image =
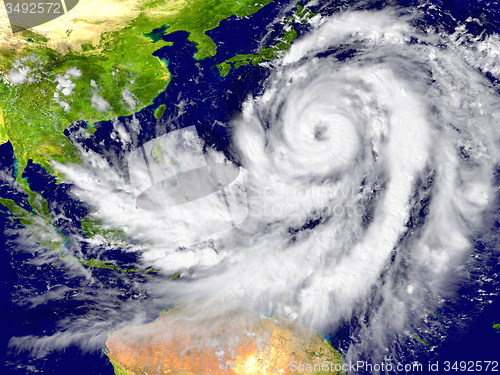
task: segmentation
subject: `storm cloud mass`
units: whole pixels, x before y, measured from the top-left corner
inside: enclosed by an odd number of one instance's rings
[[[466,283],[491,284],[499,282],[488,278],[487,259],[474,246],[478,233],[491,240],[488,257],[499,258],[492,228],[498,215],[497,171],[500,160],[500,89],[484,76],[500,77],[500,41],[497,33],[474,39],[460,26],[451,34],[432,27],[422,27],[419,9],[388,8],[376,11],[348,10],[314,20],[309,33],[297,40],[283,58],[273,62],[262,93],[247,96],[238,115],[226,124],[231,136],[231,156],[240,164],[249,216],[235,228],[208,241],[196,242],[190,219],[210,224],[219,209],[213,201],[202,200],[191,206],[177,206],[176,214],[136,209],[134,192],[126,175],[116,172],[101,156],[85,150],[85,165],[56,165],[73,185],[72,194],[92,207],[93,217],[114,228],[125,228],[130,240],[123,250],[140,255],[140,267],[158,270],[165,275],[182,274],[176,281],[158,276],[139,287],[149,298],[119,299],[121,291],[103,283],[92,297],[81,290],[83,300],[92,298],[96,307],[84,318],[62,319],[60,333],[45,337],[16,337],[11,340],[12,347],[43,352],[76,343],[90,350],[101,346],[108,332],[125,326],[147,322],[147,312],[187,297],[202,300],[208,315],[243,306],[271,315],[282,298],[297,306],[306,324],[322,332],[333,332],[347,322],[355,322],[345,360],[369,359],[375,362],[402,360],[401,352],[413,359],[405,349],[419,332],[434,338],[436,347],[447,337],[444,329],[458,323],[458,317],[449,316],[439,323],[429,318],[431,309],[460,300],[459,287]],[[209,144],[204,158],[215,163],[228,162],[224,153]],[[85,276],[88,283],[98,283],[80,264],[60,265],[72,273]],[[487,293],[476,297],[478,310],[492,298]],[[24,296],[23,303],[43,303],[40,296]],[[44,296],[50,300],[69,291],[60,289]],[[51,257],[39,262],[55,262]]]

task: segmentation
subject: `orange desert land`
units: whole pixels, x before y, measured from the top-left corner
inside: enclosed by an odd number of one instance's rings
[[[202,374],[281,374],[294,374],[292,363],[297,366],[303,364],[303,374],[314,373],[324,373],[335,374],[335,364],[341,364],[341,357],[319,333],[301,324],[298,315],[289,306],[281,305],[273,317],[269,318],[247,309],[239,309],[211,315],[203,304],[192,302],[180,302],[172,309],[168,311],[163,310],[159,318],[150,324],[125,328],[111,334],[107,342],[107,354],[116,367],[122,367],[116,374],[170,374],[175,375]],[[318,371],[320,365],[328,362],[328,371]],[[310,364],[313,369],[316,363],[315,371],[306,371],[306,364]]]

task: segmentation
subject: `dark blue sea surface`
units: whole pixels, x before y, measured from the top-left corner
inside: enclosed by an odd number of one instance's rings
[[[207,32],[217,45],[217,56],[202,60],[195,60],[196,47],[187,38],[187,32],[178,32],[162,37],[174,45],[161,48],[153,54],[167,61],[172,80],[163,92],[156,97],[153,103],[134,115],[141,125],[141,132],[132,131],[133,116],[119,118],[134,139],[129,149],[123,149],[121,139],[111,136],[114,127],[111,121],[96,124],[97,129],[92,138],[82,138],[78,130],[87,125],[82,121],[71,125],[64,131],[71,141],[104,156],[118,170],[127,176],[127,154],[142,144],[170,131],[194,125],[207,144],[223,152],[235,162],[230,146],[231,139],[226,126],[231,119],[240,112],[243,101],[250,95],[262,93],[264,81],[270,74],[269,68],[252,64],[231,70],[227,77],[221,77],[216,65],[238,54],[256,53],[262,45],[276,44],[284,34],[283,23],[275,19],[294,13],[287,0],[274,1],[252,16],[241,18],[234,16],[222,21],[216,29]],[[18,251],[18,228],[22,226],[18,220],[11,221],[6,213],[7,208],[2,206],[0,239],[1,343],[0,352],[4,354],[6,366],[0,370],[1,374],[25,374],[39,371],[45,374],[113,374],[113,368],[102,352],[85,352],[74,346],[46,354],[41,358],[8,346],[10,337],[52,335],[58,331],[57,323],[62,317],[88,313],[93,307],[69,292],[64,299],[32,307],[16,304],[18,293],[44,291],[48,285],[90,290],[112,282],[123,290],[123,298],[132,300],[141,288],[142,278],[130,274],[131,283],[113,279],[113,273],[106,270],[97,270],[93,274],[98,281],[92,285],[85,285],[86,280],[67,276],[63,267],[31,264],[26,262],[37,255],[37,249],[28,252]],[[500,323],[500,307],[498,297],[491,297],[495,302],[477,311],[475,322],[466,321],[462,327],[448,326],[449,317],[475,309],[474,300],[447,304],[430,313],[430,317],[443,326],[446,339],[432,356],[426,354],[427,347],[416,340],[408,349],[408,358],[414,358],[414,352],[421,353],[421,363],[452,361],[500,360],[500,335],[491,327],[495,322]],[[484,24],[467,23],[468,31],[473,36],[500,32],[500,3],[476,1],[394,2],[355,2],[354,7],[367,10],[382,9],[390,5],[411,6],[420,5],[421,11],[425,13],[421,27],[433,26],[442,31],[451,32],[469,17],[480,19]],[[81,221],[87,214],[86,204],[74,200],[69,193],[70,185],[58,183],[40,166],[30,162],[23,175],[32,188],[48,201],[53,215],[58,217],[56,224],[58,230],[68,238],[68,246],[72,246],[71,238],[82,234]],[[359,320],[366,317],[357,317],[334,332],[321,332],[337,349],[344,353],[354,339]],[[14,200],[21,207],[30,210],[27,197],[7,183],[0,180],[0,197]],[[9,143],[0,146],[0,168],[14,177],[15,156]],[[311,10],[331,15],[335,7],[351,4],[347,2],[320,1]],[[115,260],[125,267],[134,265],[134,256],[117,251],[112,253]],[[491,237],[483,241],[479,236],[476,245],[483,255],[485,263],[494,262],[487,250]],[[328,51],[341,59],[349,59],[356,55],[356,50],[351,48],[344,51]],[[425,199],[432,198],[421,197],[422,210],[413,214],[414,225],[425,218]],[[155,120],[154,111],[161,103],[167,106],[161,120]],[[308,25],[299,22],[293,24],[300,36],[308,32]],[[94,249],[83,244],[80,251],[88,260],[92,257]],[[491,263],[490,277],[497,279],[500,272],[498,264]],[[440,339],[417,334],[421,339],[430,343]],[[461,290],[464,296],[474,295],[474,290]],[[291,237],[304,228],[290,228]],[[313,226],[320,224],[319,219],[307,224]],[[149,299],[144,291],[141,298]],[[499,293],[497,288],[490,293]],[[498,231],[498,226],[490,231]]]

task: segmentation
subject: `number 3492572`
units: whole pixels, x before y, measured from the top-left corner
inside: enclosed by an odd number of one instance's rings
[[[41,3],[19,3],[15,4],[5,2],[7,13],[25,13],[33,14],[48,13],[61,14],[61,3],[51,3],[49,2],[45,3],[39,2]]]
[[[444,371],[461,371],[459,372],[465,371],[470,372],[495,371],[499,371],[498,366],[498,361],[453,361],[455,362],[448,361],[444,361]]]

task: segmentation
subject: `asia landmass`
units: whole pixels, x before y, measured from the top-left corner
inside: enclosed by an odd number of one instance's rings
[[[82,120],[88,124],[85,136],[92,137],[95,130],[93,126],[96,122],[133,114],[151,103],[166,88],[171,78],[165,62],[151,54],[157,50],[170,44],[151,34],[156,27],[166,34],[181,30],[189,32],[189,39],[195,43],[198,51],[194,57],[199,60],[216,54],[215,44],[204,32],[218,26],[220,21],[234,14],[243,17],[253,13],[272,1],[268,0],[257,3],[248,0],[224,2],[199,0],[190,1],[176,0],[81,0],[73,10],[50,22],[33,28],[12,33],[4,7],[0,9],[0,144],[11,143],[15,156],[15,180],[27,195],[32,211],[29,215],[12,200],[2,200],[2,204],[26,226],[34,226],[30,233],[48,231],[54,235],[50,242],[41,240],[40,245],[66,242],[64,236],[57,229],[45,198],[31,189],[28,180],[22,177],[29,161],[39,165],[61,182],[65,179],[52,165],[52,161],[63,163],[78,163],[80,158],[77,150],[63,132],[71,122]],[[156,114],[159,118],[162,114],[161,108]]]

